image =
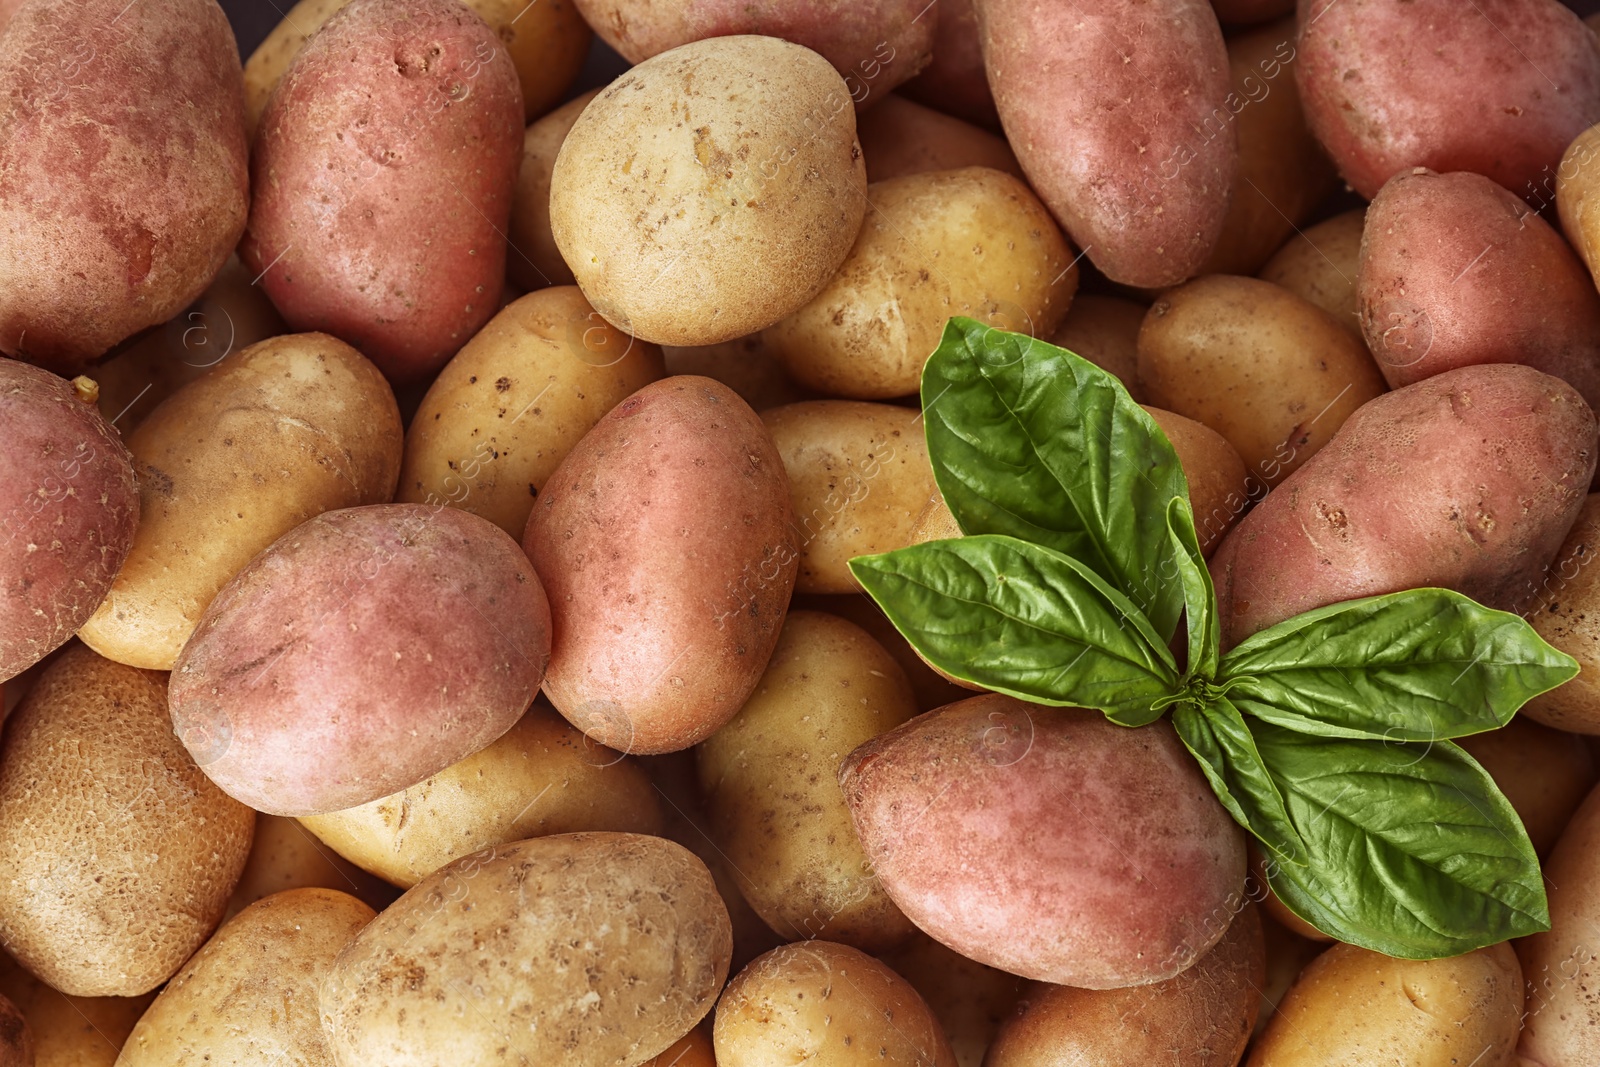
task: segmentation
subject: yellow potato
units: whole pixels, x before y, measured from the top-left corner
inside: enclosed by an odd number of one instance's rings
[[[1011,1015],[1027,981],[961,956],[928,936],[919,934],[907,945],[882,956],[882,961],[906,979],[923,998],[943,1028],[959,1067],[981,1067],[984,1056],[1004,1020]]]
[[[843,619],[817,612],[793,611],[786,618],[778,645],[754,693],[735,717],[698,747],[699,776],[715,840],[741,877],[740,886],[751,905],[773,929],[788,939],[822,938],[877,952],[907,939],[914,929],[873,877],[855,834],[837,778],[838,767],[855,747],[915,716],[918,711],[910,684],[892,656],[859,627]]]
[[[492,521],[520,541],[536,496],[572,446],[614,406],[665,373],[659,348],[621,333],[595,312],[574,285],[530,292],[501,311],[447,364],[424,398],[407,432],[397,500],[404,503],[450,504]]]
[[[970,690],[939,675],[920,656],[894,626],[876,603],[864,593],[844,594],[797,594],[792,601],[792,609],[822,611],[851,621],[871,635],[898,663],[911,683],[919,711],[927,711],[970,696]],[[959,529],[940,536],[959,536]],[[920,543],[920,538],[914,537],[911,543]],[[943,509],[941,497],[936,503]]]
[[[578,73],[588,49],[591,31],[569,0],[461,0],[492,27],[504,45],[521,81],[526,121],[532,121],[559,101]],[[252,140],[270,94],[307,41],[350,0],[298,0],[244,64],[246,127]]]
[[[984,166],[915,174],[870,185],[867,195],[873,206],[849,255],[833,280],[804,307],[766,331],[767,345],[795,380],[826,395],[864,399],[886,399],[916,393],[925,362],[937,346],[950,316],[969,316],[998,327],[1042,337],[1050,336],[1067,313],[1079,275],[1071,250],[1046,208],[1021,180]]]
[[[1365,208],[1345,212],[1310,227],[1290,238],[1267,262],[1258,273],[1260,278],[1283,287],[1333,315],[1338,324],[1358,338],[1362,337],[1356,285],[1359,271],[1359,254],[1365,215]]]
[[[906,980],[882,963],[848,946],[823,941],[807,941],[784,945],[755,960],[729,983],[717,1005],[713,1030],[717,1067],[767,1067],[775,1063],[804,1064],[808,1067],[857,1067],[868,1062],[876,1067],[956,1067],[955,1057],[930,1008]]]
[[[1596,767],[1590,752],[1578,735],[1550,729],[1520,714],[1504,728],[1459,739],[1457,743],[1486,769],[1517,812],[1538,854],[1544,857],[1555,844],[1572,815],[1596,782]]]
[[[301,888],[265,897],[225,924],[165,987],[133,1030],[117,1062],[118,1067],[241,1067],[282,1063],[299,1067],[333,1067],[334,1063],[321,1027],[317,990],[339,952],[374,918],[374,910],[346,893],[320,888]]]
[[[710,1036],[704,1029],[697,1028],[641,1067],[716,1067],[712,1042]]]
[[[1137,337],[1147,309],[1144,305],[1123,298],[1096,294],[1081,294],[1075,297],[1066,317],[1049,339],[1050,343],[1081,356],[1117,377],[1135,400],[1142,400],[1142,394],[1137,381]]]
[[[28,973],[10,957],[0,952],[0,993],[15,1005],[27,1021],[33,1038],[33,1067],[113,1067],[124,1042],[152,1000],[153,993],[132,997],[76,997],[63,994]]]
[[[1303,969],[1327,947],[1325,942],[1315,941],[1299,935],[1267,914],[1262,914],[1262,921],[1265,949],[1265,976],[1260,988],[1260,1002],[1254,1030],[1254,1035],[1259,1035],[1277,1014],[1279,1004]]]
[[[1457,957],[1428,961],[1398,960],[1349,945],[1337,944],[1312,961],[1303,971],[1251,1052],[1247,1067],[1369,1067],[1376,1064],[1403,1064],[1407,1067],[1503,1067],[1512,1062],[1523,1004],[1522,973],[1511,947],[1505,943]]]
[[[659,802],[647,776],[632,759],[588,739],[541,700],[493,744],[408,789],[358,807],[299,819],[300,823],[346,859],[406,889],[454,859],[490,847],[537,836],[599,830],[659,834],[662,822]]]
[[[1021,167],[1007,142],[997,134],[892,93],[883,97],[876,105],[858,116],[858,135],[865,158],[868,182],[875,183],[912,174],[977,166],[1000,170],[1025,181]]]
[[[1600,174],[1600,126],[1592,126],[1578,135],[1566,150],[1555,174],[1555,195],[1561,228],[1594,277],[1600,278],[1600,214],[1590,193],[1600,194],[1595,182]]]
[[[918,411],[892,405],[836,400],[802,402],[770,409],[761,416],[781,456],[787,473],[799,545],[798,593],[843,593],[861,590],[847,565],[854,556],[883,552],[911,544],[913,527],[936,489]]]
[[[138,667],[168,671],[212,599],[252,558],[301,522],[325,511],[390,501],[394,492],[403,441],[398,410],[389,386],[375,366],[353,348],[324,333],[274,337],[233,354],[160,405],[128,440],[140,481],[140,521],[134,544],[105,601],[79,632],[84,642],[106,657]]]
[[[1252,278],[1212,274],[1167,291],[1148,311],[1138,339],[1139,379],[1147,402],[1204,424],[1227,439],[1247,465],[1250,474],[1269,486],[1277,484],[1317,452],[1356,408],[1386,391],[1384,380],[1365,347],[1321,309],[1281,287]]]
[[[309,888],[333,889],[353,895],[375,910],[381,910],[399,894],[392,886],[351,863],[323,844],[295,819],[257,812],[253,845],[228,907],[226,917],[230,918],[264,897],[292,889]]]
[[[815,393],[795,383],[786,370],[767,350],[762,333],[713,345],[693,347],[663,347],[666,372],[672,375],[699,375],[719,381],[733,389],[757,412],[782,405],[815,398]]]
[[[1592,735],[1600,734],[1600,569],[1590,566],[1600,555],[1600,494],[1588,495],[1565,541],[1544,574],[1541,585],[1531,591],[1526,617],[1542,638],[1579,661],[1580,674],[1563,685],[1528,702],[1521,713],[1552,728]]]
[[[1542,1067],[1567,1067],[1600,1063],[1600,1008],[1594,993],[1600,982],[1600,790],[1595,790],[1584,800],[1544,865],[1550,912],[1551,930],[1522,939],[1515,945],[1528,990],[1519,1052]]]
[[[585,107],[600,91],[596,89],[580,95],[529,125],[525,131],[522,157],[514,193],[508,236],[507,270],[510,281],[525,291],[534,291],[545,287],[575,284],[574,276],[556,246],[550,223],[550,199],[551,177],[556,157],[567,134]]]

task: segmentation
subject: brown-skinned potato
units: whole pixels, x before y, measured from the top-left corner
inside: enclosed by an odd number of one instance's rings
[[[552,232],[550,212],[551,177],[562,143],[584,109],[601,91],[593,89],[564,104],[530,124],[526,129],[508,231],[507,271],[510,283],[530,292],[546,287],[576,284],[573,273],[562,257]]]

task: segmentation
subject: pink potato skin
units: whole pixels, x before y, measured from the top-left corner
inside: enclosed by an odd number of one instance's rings
[[[984,66],[975,0],[937,0],[938,18],[935,28],[931,61],[921,73],[901,87],[900,94],[924,105],[990,129],[999,128],[999,119]]]
[[[857,107],[865,107],[924,69],[932,53],[939,7],[928,0],[784,0],[756,3],[745,0],[575,0],[576,6],[595,32],[630,63],[637,63],[681,45],[709,38],[749,34],[779,38],[807,47],[823,56],[842,75]]]
[[[1351,186],[1369,200],[1392,175],[1419,165],[1439,172],[1470,171],[1486,176],[1525,199],[1553,194],[1556,169],[1568,144],[1600,116],[1600,43],[1571,10],[1554,0],[1349,0],[1298,0],[1301,29],[1297,75],[1309,125]]]
[[[1437,174],[1421,169],[1396,175],[1383,186],[1369,208],[1363,234],[1357,285],[1361,327],[1368,346],[1391,387],[1407,385],[1457,367],[1488,363],[1521,363],[1563,379],[1576,388],[1591,408],[1600,409],[1600,296],[1586,268],[1556,230],[1514,195],[1483,176],[1468,172]]]
[[[492,743],[517,721],[537,694],[549,656],[550,616],[544,590],[515,541],[488,521],[457,509],[391,503],[326,512],[300,525],[254,559],[214,599],[174,666],[168,695],[174,728],[197,763],[225,792],[262,812],[290,816],[319,814],[356,806],[409,787]]]
[[[521,91],[517,73],[498,37],[477,15],[454,0],[355,0],[326,23],[301,52],[266,104],[250,168],[255,193],[241,255],[293,331],[331,333],[361,350],[397,385],[415,382],[438,370],[498,309],[505,271],[505,239],[523,139]]]
[[[1239,163],[1232,116],[1226,102],[1231,89],[1229,61],[1215,14],[1206,0],[1080,0],[1069,4],[1034,0],[978,0],[985,63],[1002,124],[1033,187],[1079,247],[1110,280],[1154,289],[1182,282],[1198,272],[1220,237]]]
[[[1352,414],[1326,446],[1274,490],[1233,529],[1209,563],[1220,607],[1224,648],[1293,615],[1333,603],[1424,586],[1450,588],[1494,608],[1517,611],[1537,590],[1536,584],[1576,519],[1596,464],[1596,418],[1569,384],[1521,364],[1492,364],[1455,369],[1373,399]]]
[[[0,682],[15,676],[70,639],[100,605],[131,548],[139,515],[139,492],[130,453],[93,404],[81,400],[67,380],[27,364],[0,357],[0,515]]]
[[[1245,841],[1168,723],[1132,730],[1112,724],[1097,712],[1043,707],[988,693],[930,711],[854,750],[838,772],[866,857],[891,898],[923,931],[968,958],[1027,978],[1090,989],[1121,988],[1166,980],[1183,971],[1221,939],[1243,901]]]
[[[0,352],[71,376],[124,339],[175,316],[202,294],[230,256],[245,225],[249,194],[241,64],[232,30],[216,0],[165,0],[128,5],[127,0],[30,0],[14,7],[0,44],[0,237]]]
[[[595,740],[625,753],[656,754],[683,749],[704,739],[735,715],[757,685],[776,646],[799,566],[787,477],[776,447],[759,417],[729,387],[708,378],[684,375],[650,384],[619,404],[575,446],[539,493],[522,541],[550,596],[555,635],[544,692],[567,719]]]

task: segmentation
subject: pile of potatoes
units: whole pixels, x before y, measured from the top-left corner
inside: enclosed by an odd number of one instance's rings
[[[914,0],[301,0],[245,62],[217,0],[0,0],[0,777],[0,1067],[365,1067],[1177,1064],[1181,1067],[1595,1067],[1600,1058],[1600,656],[1600,433],[1600,37],[1557,0]],[[1516,808],[1546,866],[1552,929],[1450,960],[1402,961],[1327,940],[1271,897],[1256,854],[1171,730],[964,689],[927,667],[851,576],[851,558],[961,534],[933,481],[918,394],[922,369],[952,315],[1031,335],[1091,358],[1147,407],[1183,461],[1229,644],[1312,607],[1419,586],[1445,586],[1525,617],[1584,670],[1499,730],[1464,740]]]

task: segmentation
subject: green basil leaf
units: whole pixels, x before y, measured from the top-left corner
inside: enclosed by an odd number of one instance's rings
[[[1548,645],[1519,616],[1485,607],[1460,594],[1441,589],[1418,589],[1337,604],[1300,615],[1247,638],[1224,657],[1219,682],[1248,714],[1296,731],[1329,737],[1360,737],[1402,741],[1429,741],[1469,735],[1503,726],[1527,700],[1564,682],[1577,674],[1577,662]]]
[[[1447,741],[1394,743],[1311,736],[1259,721],[1250,724],[1259,752],[1284,796],[1287,813],[1308,848],[1306,865],[1268,864],[1268,879],[1275,893],[1292,911],[1332,937],[1395,957],[1419,960],[1451,956],[1549,928],[1548,908],[1540,865],[1519,819],[1487,773],[1461,749]]]
[[[1168,504],[1168,527],[1183,589],[1188,644],[1187,677],[1212,681],[1218,672],[1220,641],[1217,604],[1213,584],[1198,539],[1190,503],[1186,498],[1175,497]]]
[[[1166,523],[1168,501],[1189,494],[1179,460],[1162,432],[1113,376],[1080,357],[1026,336],[993,329],[971,319],[953,318],[923,372],[922,395],[929,452],[939,489],[964,534],[1004,534],[1044,546],[1081,561],[1140,607],[1163,642],[1173,636],[1183,602]]]
[[[980,535],[923,544],[850,561],[851,570],[897,628],[930,663],[956,678],[1036,703],[1096,708],[1126,725],[1143,725],[1161,716],[1150,705],[1171,694],[1178,680],[1174,657],[1133,604],[1081,563],[1044,548],[1008,537]]]
[[[1219,799],[1233,818],[1266,846],[1280,863],[1304,864],[1307,849],[1286,810],[1284,799],[1261,757],[1249,727],[1237,709],[1224,697],[1215,697],[1205,704],[1184,704],[1173,710],[1172,723],[1184,744],[1195,757]]]

